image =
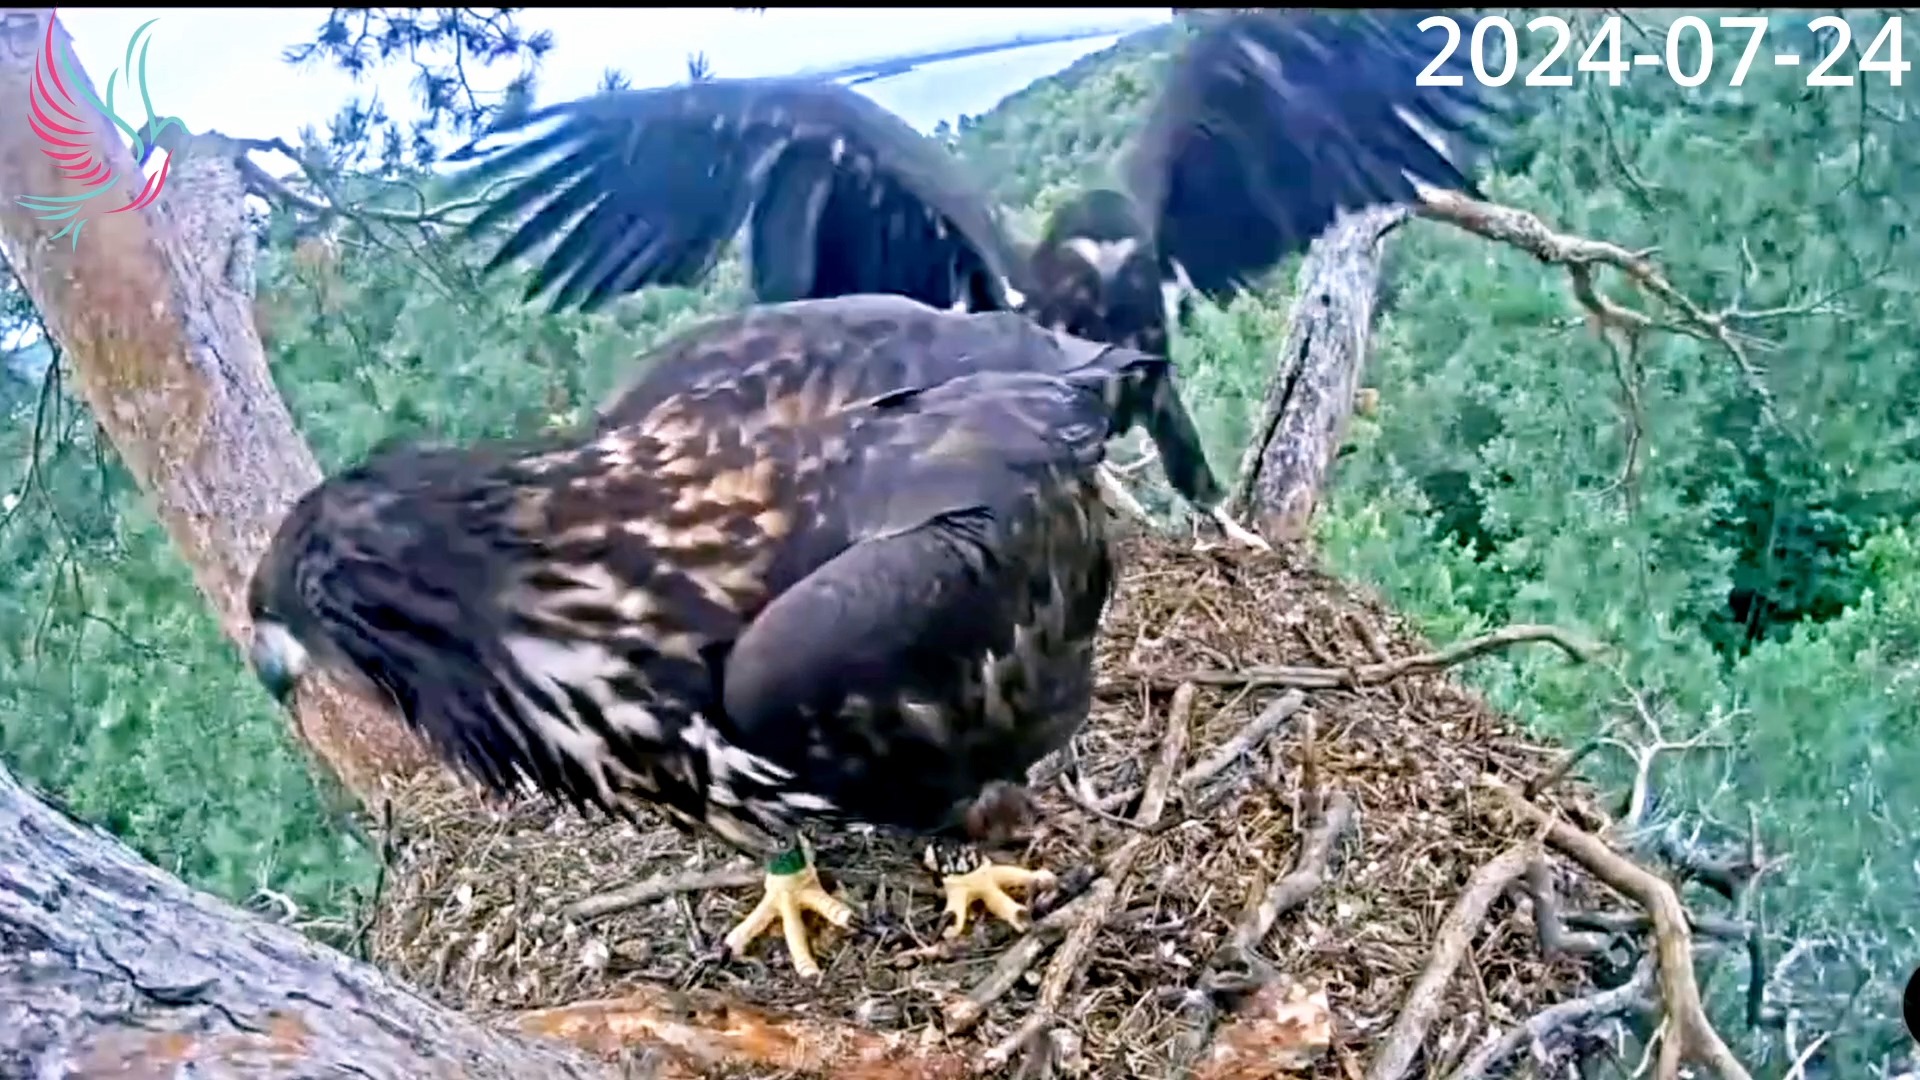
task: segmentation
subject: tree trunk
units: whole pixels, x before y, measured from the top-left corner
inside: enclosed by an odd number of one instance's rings
[[[966,1058],[904,1034],[885,1035],[828,1022],[775,1016],[714,996],[645,989],[625,999],[586,1002],[509,1017],[510,1032],[433,1004],[376,970],[172,879],[105,833],[76,822],[25,789],[0,765],[0,1076],[273,1078],[345,1075],[402,1078],[599,1077],[617,1075],[612,1063],[642,1066],[631,1074],[678,1080],[744,1067],[780,1073],[828,1073],[842,1080],[878,1080],[898,1076],[959,1080],[970,1072]]]
[[[66,88],[79,101],[65,107],[87,127],[87,150],[113,170],[110,190],[81,205],[87,219],[80,235],[52,238],[65,222],[41,220],[18,196],[60,197],[85,190],[65,174],[29,123],[29,87],[44,40],[64,54],[72,46],[49,9],[0,9],[0,101],[9,102],[0,135],[0,249],[40,313],[46,332],[72,363],[76,380],[98,420],[153,505],[229,637],[244,644],[251,629],[244,598],[249,577],[281,516],[321,476],[271,380],[251,317],[251,299],[234,280],[252,273],[227,272],[227,252],[194,252],[184,237],[234,236],[233,226],[209,226],[209,216],[243,214],[239,198],[198,203],[220,187],[189,183],[148,208],[115,214],[142,188],[141,172],[112,127],[73,85]],[[324,693],[304,693],[296,727],[322,760],[363,800],[369,800],[380,776],[417,770],[433,759],[388,709],[362,704],[329,687]],[[71,74],[87,81],[75,62]]]
[[[373,969],[171,879],[103,832],[81,825],[33,796],[0,766],[0,1076],[103,1076],[306,1077],[332,1075],[403,1077],[594,1077],[610,1075],[603,1064],[560,1044],[509,1035],[428,1002]]]
[[[1408,216],[1405,207],[1393,206],[1340,215],[1328,231],[1314,241],[1301,268],[1287,334],[1267,394],[1262,416],[1243,457],[1231,505],[1235,514],[1251,518],[1253,527],[1271,540],[1293,540],[1305,537],[1353,408],[1370,335],[1379,279],[1381,242]]]

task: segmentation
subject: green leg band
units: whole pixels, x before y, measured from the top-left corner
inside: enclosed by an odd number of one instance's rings
[[[807,858],[804,849],[798,844],[770,859],[767,865],[769,874],[775,876],[788,876],[800,873],[807,868]]]

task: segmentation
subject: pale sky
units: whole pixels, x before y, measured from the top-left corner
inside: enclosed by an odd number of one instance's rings
[[[527,31],[550,29],[556,41],[541,66],[537,94],[543,104],[592,93],[605,68],[618,67],[640,88],[684,79],[687,55],[704,51],[715,74],[724,77],[780,75],[831,67],[891,54],[969,44],[1018,33],[1104,26],[1132,29],[1167,21],[1171,9],[1092,8],[982,9],[771,9],[755,16],[726,8],[630,10],[523,8],[515,18]],[[374,91],[396,119],[413,117],[412,65],[401,61],[368,76],[360,86],[325,62],[297,68],[280,59],[283,47],[312,40],[329,9],[68,8],[58,13],[92,82],[102,92],[107,75],[122,65],[129,38],[140,24],[152,18],[146,74],[156,113],[179,116],[194,131],[213,129],[233,137],[294,137],[303,122],[320,127],[352,94]],[[955,100],[957,111],[980,113],[1021,87],[965,70],[966,62],[955,62],[951,87],[940,84],[938,98]],[[895,102],[882,84],[861,89],[924,129],[941,117],[918,116],[930,107],[925,86]],[[1112,42],[1110,36],[1042,47],[1053,71]],[[515,73],[507,64],[468,74],[478,87],[498,88]],[[262,164],[277,172],[292,163],[269,161]]]

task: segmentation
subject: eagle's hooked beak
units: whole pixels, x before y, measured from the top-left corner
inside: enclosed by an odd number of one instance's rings
[[[309,653],[282,624],[267,620],[256,621],[249,653],[249,659],[258,679],[280,705],[290,704],[294,689],[309,665]]]

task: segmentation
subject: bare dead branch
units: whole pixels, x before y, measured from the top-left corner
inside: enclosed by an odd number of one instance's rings
[[[1674,287],[1652,259],[1657,249],[1632,251],[1610,242],[1555,231],[1532,212],[1473,199],[1457,191],[1422,188],[1419,211],[1423,216],[1448,222],[1483,237],[1521,249],[1546,264],[1563,266],[1570,275],[1575,296],[1603,328],[1631,336],[1656,329],[1682,334],[1719,345],[1728,354],[1770,424],[1785,431],[1761,369],[1751,360],[1750,351],[1773,348],[1770,342],[1739,330],[1737,324],[1825,310],[1823,301],[1753,312],[1730,308],[1711,313]],[[1669,315],[1663,320],[1608,299],[1598,289],[1593,276],[1597,266],[1612,266],[1624,273],[1635,285],[1665,306]]]
[[[566,918],[584,921],[627,910],[679,893],[731,888],[742,888],[760,884],[763,874],[755,869],[737,869],[658,875],[622,888],[586,897],[567,906],[561,912]]]
[[[1409,993],[1380,1053],[1373,1060],[1366,1075],[1367,1080],[1396,1080],[1407,1075],[1420,1051],[1428,1029],[1443,1002],[1445,988],[1469,946],[1492,901],[1522,876],[1529,862],[1538,857],[1536,843],[1530,840],[1515,844],[1476,871],[1440,927],[1430,961]]]
[[[1589,740],[1563,756],[1561,760],[1546,772],[1529,780],[1523,790],[1527,798],[1531,799],[1551,789],[1565,778],[1577,764],[1607,744],[1597,738]]]
[[[1577,661],[1589,661],[1601,654],[1601,646],[1564,629],[1545,625],[1516,624],[1461,642],[1438,651],[1344,669],[1306,666],[1265,666],[1231,670],[1203,670],[1158,678],[1155,682],[1189,682],[1199,685],[1226,686],[1284,686],[1307,690],[1350,689],[1379,684],[1405,677],[1434,674],[1487,654],[1518,644],[1543,641],[1553,644]]]
[[[967,1032],[983,1018],[988,1008],[1016,986],[1039,959],[1073,927],[1079,923],[1087,909],[1090,893],[1063,905],[1033,923],[1026,934],[1000,954],[991,970],[965,996],[948,1002],[942,1009],[942,1028],[951,1035]]]
[[[1587,911],[1566,913],[1563,917],[1566,926],[1613,934],[1624,933],[1644,933],[1654,928],[1651,917],[1642,912]],[[1743,941],[1755,928],[1748,922],[1719,916],[1688,912],[1689,927],[1700,936],[1731,942]]]
[[[1233,945],[1243,950],[1257,948],[1271,930],[1278,918],[1302,904],[1324,885],[1339,843],[1354,824],[1355,806],[1345,791],[1335,790],[1326,801],[1325,812],[1306,830],[1294,869],[1268,886],[1257,902],[1251,904],[1234,931],[1231,940]]]
[[[1297,691],[1291,691],[1270,704],[1210,755],[1185,771],[1180,778],[1178,788],[1183,797],[1204,785],[1236,763],[1244,760],[1249,753],[1262,744],[1304,705],[1305,695]],[[1101,798],[1093,805],[1103,813],[1110,813],[1138,796],[1140,788],[1129,788]]]
[[[1554,883],[1552,867],[1544,858],[1536,858],[1527,867],[1522,890],[1531,901],[1538,939],[1544,955],[1592,955],[1602,952],[1607,948],[1611,935],[1588,932],[1571,931],[1562,913]]]
[[[1547,842],[1573,859],[1608,886],[1640,903],[1652,918],[1661,995],[1670,1024],[1666,1042],[1661,1046],[1656,1075],[1663,1080],[1677,1078],[1682,1061],[1689,1060],[1710,1066],[1724,1077],[1750,1080],[1750,1076],[1712,1026],[1702,1004],[1692,962],[1691,923],[1672,885],[1608,847],[1602,840],[1556,818],[1520,797],[1519,793],[1493,776],[1482,776],[1480,784],[1520,819],[1547,831]]]
[[[1520,1052],[1524,1046],[1549,1044],[1592,1029],[1609,1019],[1652,1006],[1649,995],[1655,981],[1651,958],[1643,958],[1631,979],[1621,986],[1550,1006],[1491,1041],[1449,1076],[1449,1080],[1480,1080]]]

